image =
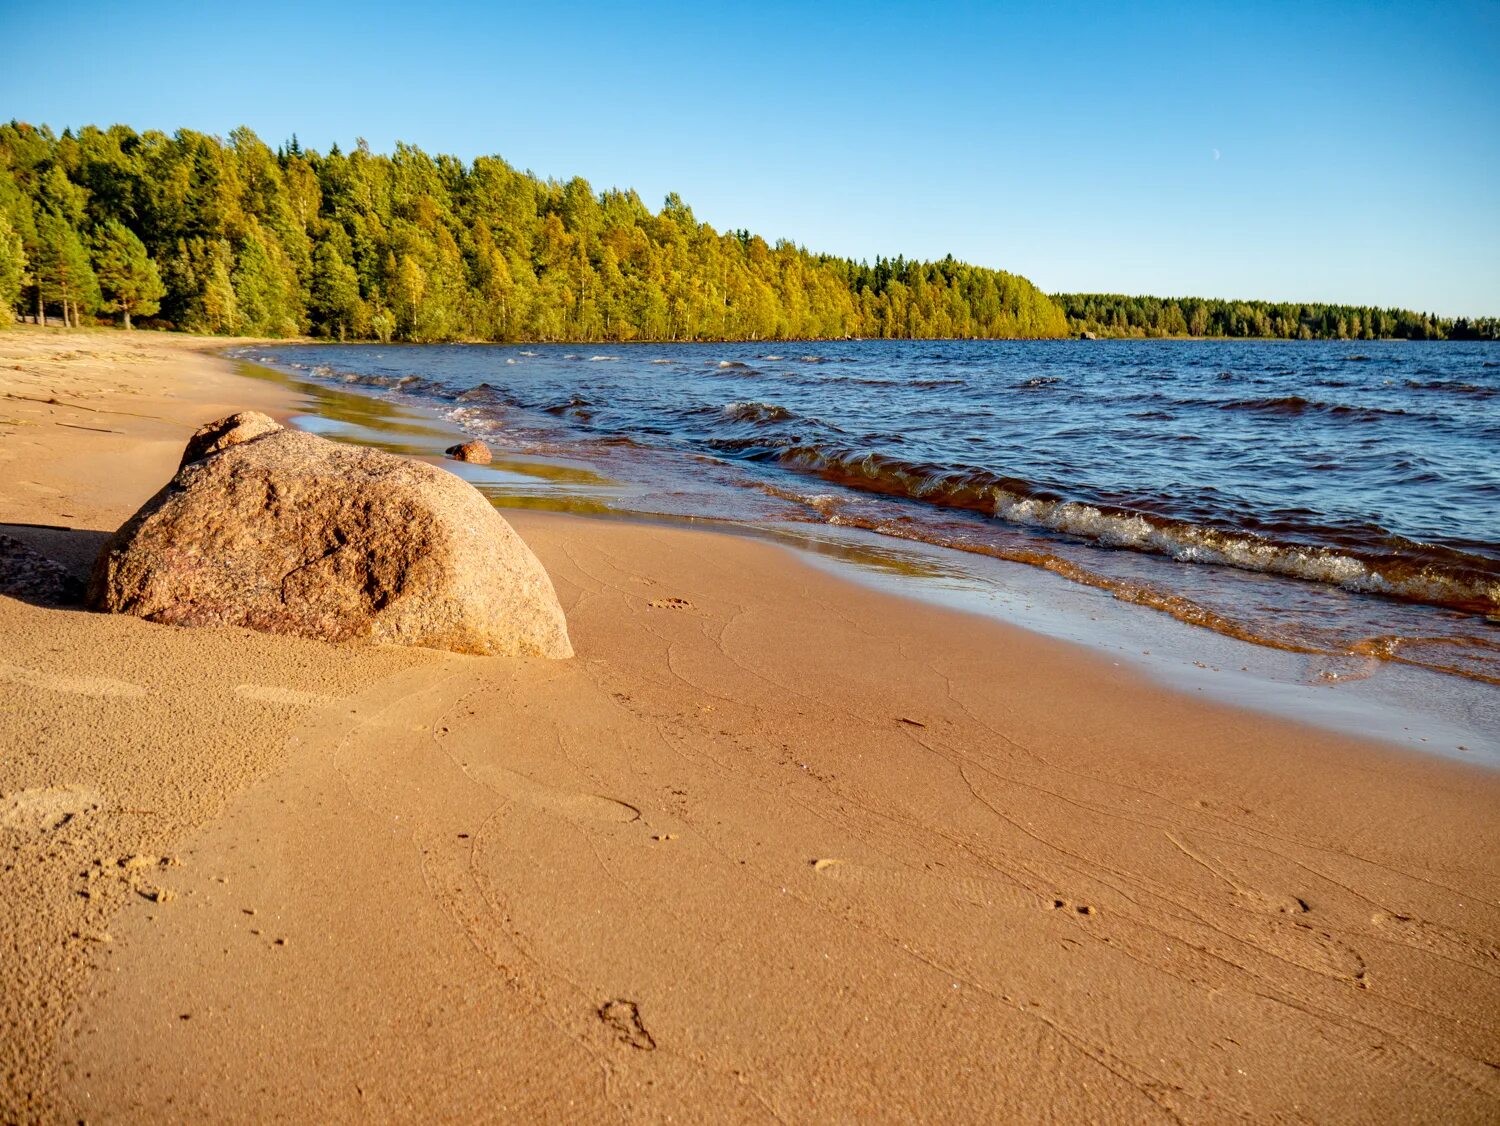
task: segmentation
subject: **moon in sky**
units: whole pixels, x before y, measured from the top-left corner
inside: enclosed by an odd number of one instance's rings
[[[1216,161],[1220,160],[1221,156],[1220,149],[1214,148],[1210,151],[1212,151],[1213,159]]]

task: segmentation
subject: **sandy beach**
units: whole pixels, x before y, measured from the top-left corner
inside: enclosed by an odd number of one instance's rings
[[[330,645],[230,629],[180,629],[0,596],[0,1023],[0,1119],[7,1121],[1143,1121],[1488,1122],[1500,1117],[1500,774],[1190,698],[1077,646],[846,583],[782,547],[717,532],[532,512],[506,513],[557,585],[577,655],[568,662],[467,657],[427,650]],[[241,408],[293,414],[293,393],[238,374],[215,339],[16,328],[0,335],[0,530],[85,576],[104,538],[168,479],[194,426]]]

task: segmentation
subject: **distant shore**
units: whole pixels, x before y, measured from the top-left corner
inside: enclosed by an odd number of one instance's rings
[[[1,1120],[303,1119],[945,1121],[1493,1120],[1500,1111],[1496,970],[1500,928],[1500,773],[1366,743],[1175,694],[1076,646],[847,584],[773,545],[709,532],[527,512],[505,513],[553,575],[579,655],[567,663],[470,658],[419,650],[338,647],[229,629],[183,630],[0,597],[0,824]],[[0,330],[0,530],[84,575],[105,536],[169,478],[192,426],[240,408],[295,415],[298,397],[214,354],[232,341],[161,334]]]
[[[644,337],[623,340],[606,337],[558,338],[525,337],[496,339],[474,336],[460,336],[427,340],[381,339],[375,337],[293,336],[266,338],[253,335],[211,337],[147,323],[132,330],[153,338],[221,341],[227,346],[258,341],[275,344],[368,345],[391,347],[438,345],[535,345],[621,347],[672,344],[700,345],[762,343],[769,345],[829,343],[843,341],[887,340],[896,343],[972,341],[998,344],[1015,343],[1068,342],[1086,338],[1099,341],[1288,343],[1341,342],[1356,345],[1363,343],[1404,342],[1414,338],[1392,335],[1373,337],[1296,337],[1273,335],[1197,335],[1181,333],[1111,332],[1098,329],[1078,330],[1058,335],[989,337],[985,336],[919,336],[915,337],[825,336],[766,337],[762,338],[695,336],[684,339]],[[36,325],[34,315],[14,323],[22,331],[101,333],[126,332],[123,328],[103,323],[79,329]],[[1434,337],[1430,342],[1464,344],[1492,340],[1496,337]]]

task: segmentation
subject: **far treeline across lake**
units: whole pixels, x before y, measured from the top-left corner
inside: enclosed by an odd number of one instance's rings
[[[139,133],[120,125],[61,133],[13,121],[0,127],[0,309],[42,321],[89,325],[103,315],[131,324],[233,335],[414,341],[658,341],[877,338],[1053,338],[1073,335],[1328,338],[1479,339],[1500,336],[1500,319],[1458,320],[1405,310],[1333,305],[1089,295],[1047,295],[1022,276],[947,259],[934,262],[879,258],[871,265],[700,223],[675,193],[654,214],[633,190],[596,193],[585,180],[544,181],[492,156],[463,161],[399,143],[394,156],[374,155],[361,140],[352,152],[304,150],[295,139],[274,151],[244,127],[223,139],[187,130]]]

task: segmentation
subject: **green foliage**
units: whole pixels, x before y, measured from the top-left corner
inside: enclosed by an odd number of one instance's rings
[[[27,276],[27,260],[21,235],[14,229],[6,212],[0,209],[0,323],[8,321],[21,297],[23,284]]]
[[[585,180],[544,181],[490,156],[465,163],[400,143],[392,156],[373,155],[366,144],[320,154],[295,141],[275,152],[243,127],[224,140],[187,130],[169,134],[90,126],[61,135],[13,121],[0,127],[0,217],[14,237],[0,237],[0,301],[8,308],[59,310],[73,319],[103,309],[193,331],[281,336],[307,332],[342,339],[596,341],[882,337],[1056,337],[1070,334],[1337,337],[1496,336],[1496,321],[1450,321],[1402,310],[1092,295],[1046,296],[1021,276],[956,262],[877,258],[873,266],[702,224],[674,192],[655,214],[631,191],[596,192]]]
[[[155,262],[151,260],[139,238],[118,220],[111,219],[96,229],[93,239],[93,265],[104,299],[102,306],[106,311],[122,313],[124,327],[130,328],[132,315],[148,316],[157,312],[165,289]]]
[[[175,249],[165,260],[164,280],[168,289],[161,308],[177,326],[194,331],[222,334],[234,334],[239,323],[238,302],[231,275],[233,252],[227,239],[178,239]]]
[[[1091,294],[1062,294],[1051,298],[1066,314],[1071,332],[1110,337],[1149,337],[1182,336],[1299,339],[1500,339],[1500,322],[1493,318],[1451,320],[1403,309],[1354,306]]]
[[[703,225],[674,193],[654,215],[632,191],[595,192],[585,180],[543,181],[490,156],[466,164],[400,143],[391,157],[373,155],[365,145],[321,155],[294,142],[274,152],[245,128],[222,140],[184,129],[174,134],[88,127],[62,135],[14,122],[0,127],[0,213],[11,212],[30,256],[40,216],[51,216],[93,241],[109,310],[144,316],[159,312],[158,323],[198,331],[275,336],[307,332],[334,337],[430,341],[460,339],[569,341],[751,339],[869,336],[1059,336],[1069,331],[1061,310],[1023,278],[947,260],[934,263],[879,259],[874,267]],[[164,292],[127,309],[128,279],[148,275],[131,245],[121,250],[116,226],[127,230],[158,270]],[[41,298],[56,304],[55,284]]]
[[[360,295],[358,274],[346,263],[333,241],[320,242],[313,256],[310,302],[310,310],[315,324],[326,333],[342,339],[357,332],[364,314]]]
[[[81,236],[68,220],[50,210],[39,215],[36,222],[37,240],[32,276],[44,303],[60,306],[65,323],[78,323],[79,314],[93,312],[101,303],[99,287]]]
[[[252,220],[242,243],[232,278],[236,316],[229,318],[237,335],[277,337],[297,335],[301,330],[305,304],[291,260],[280,240]]]

